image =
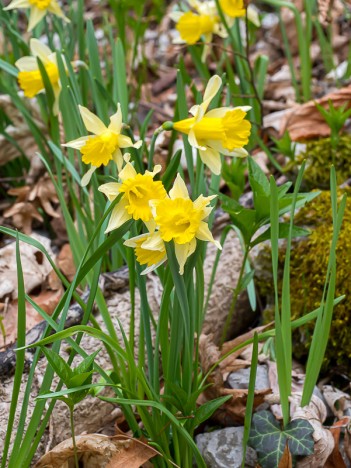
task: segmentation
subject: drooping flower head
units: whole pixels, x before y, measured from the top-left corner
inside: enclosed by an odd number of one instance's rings
[[[214,174],[220,174],[221,168],[221,162],[220,153],[229,156],[233,156],[246,157],[247,151],[242,147],[247,144],[250,135],[251,125],[249,121],[245,120],[246,113],[252,108],[248,106],[231,108],[225,107],[214,109],[207,112],[208,106],[221,87],[222,81],[220,77],[215,74],[209,81],[206,87],[202,104],[193,106],[189,111],[193,117],[169,124],[169,123],[164,124],[167,130],[171,127],[180,132],[188,135],[189,142],[193,147],[198,149],[203,163],[207,165]]]
[[[58,3],[57,0],[12,0],[11,3],[3,10],[7,10],[23,8],[29,8],[30,10],[29,22],[28,27],[28,31],[31,31],[43,18],[47,13],[51,13],[59,17],[67,22],[71,21],[65,16]]]
[[[20,70],[18,76],[19,85],[24,92],[24,95],[29,98],[33,98],[38,94],[46,90],[45,88],[41,73],[38,66],[37,58],[40,59],[44,66],[52,87],[55,97],[54,108],[53,110],[56,116],[58,113],[58,100],[61,89],[60,77],[56,59],[56,53],[54,53],[44,44],[37,39],[33,38],[30,41],[30,49],[32,56],[23,57],[15,62],[16,67]]]
[[[154,231],[155,225],[150,205],[150,200],[161,200],[167,196],[166,191],[161,181],[153,181],[155,175],[160,172],[161,166],[157,164],[152,172],[146,170],[144,174],[137,173],[134,167],[129,161],[129,154],[125,155],[126,164],[119,174],[121,183],[112,182],[101,185],[98,189],[107,196],[110,201],[113,201],[118,195],[123,194],[119,202],[112,211],[106,233],[118,228],[130,219],[141,220],[146,224],[150,231]]]
[[[93,113],[83,106],[79,106],[80,113],[86,129],[94,135],[84,136],[66,143],[65,146],[79,150],[82,155],[82,161],[86,164],[91,164],[91,167],[82,179],[82,187],[88,184],[93,173],[96,169],[102,165],[106,165],[112,160],[114,160],[119,171],[122,169],[123,161],[123,157],[121,149],[131,147],[140,148],[142,141],[133,143],[130,137],[121,134],[123,125],[122,120],[122,113],[120,104],[118,103],[116,113],[110,117],[110,123],[108,127]]]
[[[202,2],[197,0],[190,0],[188,2],[194,11],[182,12],[175,12],[171,13],[171,17],[176,23],[176,28],[180,36],[180,40],[175,41],[180,43],[184,42],[190,45],[193,45],[203,37],[205,42],[204,50],[202,56],[202,60],[205,61],[212,39],[214,33],[222,37],[226,37],[227,35],[218,15],[215,2],[212,0]]]
[[[155,222],[161,238],[165,242],[174,241],[175,252],[180,268],[180,273],[183,274],[186,260],[196,250],[196,239],[212,242],[219,248],[221,248],[220,244],[214,239],[206,221],[205,220],[214,207],[209,206],[210,202],[215,196],[205,197],[201,195],[194,201],[190,199],[188,191],[182,178],[178,174],[173,186],[169,193],[169,197],[162,199],[151,201]]]
[[[165,262],[167,258],[164,241],[162,239],[158,231],[154,231],[131,238],[124,242],[124,245],[134,248],[136,258],[140,265],[147,265],[146,269],[142,273],[143,275],[148,273],[158,268],[161,264]]]

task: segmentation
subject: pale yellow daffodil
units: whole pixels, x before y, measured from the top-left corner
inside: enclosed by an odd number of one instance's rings
[[[242,17],[246,15],[246,9],[243,0],[219,0],[220,6],[223,12],[227,17],[228,23],[231,27],[235,18]],[[253,23],[255,26],[260,27],[260,21],[258,13],[256,9],[249,4],[247,8],[247,13],[249,21]]]
[[[33,38],[30,41],[30,49],[32,56],[26,56],[21,58],[14,63],[19,70],[18,79],[19,85],[24,92],[24,95],[29,98],[33,98],[38,94],[46,90],[45,88],[41,73],[38,66],[37,58],[40,59],[44,66],[53,90],[55,98],[53,111],[56,116],[59,110],[58,103],[59,95],[61,90],[61,86],[56,58],[56,53],[52,52],[48,47],[37,39]]]
[[[199,41],[203,36],[205,43],[204,49],[202,55],[202,61],[205,61],[209,51],[210,45],[214,34],[218,35],[224,38],[228,36],[219,18],[215,2],[212,0],[201,2],[197,0],[190,0],[188,2],[194,11],[182,12],[172,12],[170,16],[176,23],[176,28],[180,35],[180,39],[176,40],[175,43],[185,43],[192,45]]]
[[[176,257],[180,267],[179,271],[182,275],[187,258],[193,254],[196,248],[197,240],[208,241],[213,243],[221,250],[220,243],[214,239],[206,221],[205,221],[214,207],[209,206],[210,202],[216,195],[205,197],[201,194],[194,202],[190,199],[188,191],[182,178],[178,174],[173,186],[169,193],[169,196],[163,199],[153,200],[150,203],[153,209],[154,219],[161,238],[165,242],[174,241],[175,251]]]
[[[158,231],[154,231],[131,238],[124,242],[124,245],[134,248],[136,258],[140,265],[147,265],[147,268],[141,273],[144,275],[153,271],[159,267],[163,263],[167,260],[167,258],[164,241],[163,241],[159,232]]]
[[[152,233],[155,229],[155,224],[149,202],[154,199],[159,200],[164,198],[168,195],[161,181],[153,181],[155,175],[161,171],[161,165],[156,165],[153,171],[147,171],[143,174],[137,173],[134,167],[129,161],[130,154],[125,155],[126,164],[119,174],[121,183],[113,182],[104,184],[99,187],[99,191],[105,194],[111,202],[118,196],[122,194],[121,200],[117,204],[112,211],[106,233],[118,228],[131,219],[142,220]]]
[[[202,104],[193,106],[189,111],[193,117],[172,123],[165,123],[163,127],[167,129],[172,128],[180,132],[188,135],[188,140],[191,145],[199,150],[200,158],[209,168],[215,174],[220,174],[221,168],[221,159],[220,154],[227,156],[245,157],[249,153],[242,147],[248,143],[251,129],[251,123],[245,119],[246,114],[252,107],[246,106],[232,108],[228,107],[223,107],[214,109],[207,112],[208,106],[221,87],[222,81],[220,77],[215,74],[209,81],[206,87]]]
[[[86,164],[91,164],[91,167],[82,179],[81,185],[86,186],[89,182],[94,171],[102,165],[106,165],[112,160],[114,160],[120,172],[123,165],[123,157],[121,149],[131,147],[138,148],[142,145],[142,141],[133,143],[130,137],[126,136],[121,133],[123,127],[121,106],[118,102],[116,113],[110,117],[110,123],[108,127],[93,113],[83,106],[79,106],[79,110],[86,129],[94,135],[84,136],[62,145],[79,150],[82,155],[82,161]]]
[[[4,10],[20,9],[21,8],[30,9],[29,21],[28,26],[28,31],[31,31],[43,18],[47,13],[51,13],[59,17],[65,21],[70,23],[70,21],[64,14],[57,1],[58,0],[12,0],[11,2]]]

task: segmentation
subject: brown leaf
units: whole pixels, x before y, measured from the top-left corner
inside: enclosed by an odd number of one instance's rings
[[[333,6],[333,0],[318,0],[318,9],[319,13],[318,18],[320,22],[323,26],[328,26],[328,23],[329,25],[331,19],[329,13],[330,13]]]
[[[280,131],[282,136],[286,130],[289,132],[290,136],[293,141],[302,141],[322,137],[326,137],[330,135],[330,128],[316,107],[314,102],[316,102],[326,108],[328,107],[328,102],[330,99],[336,108],[346,104],[349,109],[351,106],[351,86],[347,86],[336,91],[328,94],[322,98],[315,101],[310,101],[302,105],[297,105],[288,113],[283,121]]]
[[[292,468],[292,456],[289,449],[288,442],[286,442],[286,444],[282,457],[279,462],[278,467],[279,468]]]
[[[67,244],[64,244],[57,258],[57,264],[60,269],[69,281],[72,281],[74,277],[76,272],[76,268],[74,263],[72,250],[71,249],[70,244],[66,243]]]
[[[119,436],[113,437],[109,437],[98,434],[89,434],[76,437],[76,441],[79,463],[82,468],[138,468],[144,463],[159,454],[159,452],[142,440]],[[72,439],[68,439],[58,445],[52,450],[43,456],[35,466],[35,468],[66,468],[69,463],[73,461],[74,452]]]
[[[343,427],[347,426],[350,421],[350,418],[346,417],[335,423],[330,428],[330,432],[332,433],[334,440],[334,448],[327,461],[324,468],[346,468],[345,462],[340,452],[339,442],[341,430]]]

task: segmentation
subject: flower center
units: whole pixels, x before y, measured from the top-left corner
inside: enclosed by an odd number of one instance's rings
[[[37,7],[38,9],[43,10],[47,9],[51,2],[51,0],[29,0],[29,3],[32,5]]]
[[[25,96],[29,98],[33,98],[37,94],[45,88],[44,85],[41,74],[39,70],[35,70],[33,71],[19,71],[18,77],[19,85],[24,92]],[[51,62],[45,64],[45,69],[47,74],[50,81],[53,86],[58,84],[59,78],[59,73],[57,65]]]
[[[201,35],[211,33],[213,32],[216,21],[216,17],[212,18],[211,16],[203,14],[199,15],[192,12],[187,12],[181,16],[177,24],[176,28],[179,32],[182,39],[189,44],[193,44],[200,39]]]
[[[140,265],[144,265],[145,264],[149,267],[156,264],[162,260],[165,256],[165,250],[152,250],[143,248],[141,245],[148,237],[146,236],[136,240],[135,252],[136,258]]]
[[[152,214],[149,202],[154,199],[162,199],[166,197],[166,192],[161,181],[154,181],[151,175],[137,174],[135,177],[125,180],[120,188],[120,192],[125,194],[124,197],[127,201],[126,210],[136,220],[140,219],[145,222],[150,221]]]
[[[190,242],[195,236],[203,216],[203,210],[195,209],[193,202],[189,199],[178,198],[174,199],[166,199],[157,204],[156,209],[156,215],[155,222],[159,225],[161,237],[164,241],[168,242],[172,240],[179,244],[184,244]]]
[[[94,166],[99,167],[102,165],[107,165],[112,158],[113,154],[116,149],[118,141],[118,136],[109,130],[99,135],[90,136],[87,140],[85,145],[80,149],[82,156],[82,161],[86,164],[91,164]]]

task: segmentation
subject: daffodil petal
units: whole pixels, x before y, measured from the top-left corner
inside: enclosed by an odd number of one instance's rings
[[[144,223],[146,226],[149,232],[152,233],[155,231],[157,226],[155,221],[153,220],[155,219],[151,219],[148,221],[144,221]],[[151,205],[150,206],[150,207],[153,212],[153,209]]]
[[[122,198],[121,200],[112,211],[111,215],[105,234],[111,231],[120,227],[121,226],[130,219],[133,218],[128,213],[126,209],[126,205],[127,201]]]
[[[82,119],[87,130],[92,133],[96,135],[98,135],[102,133],[107,131],[107,128],[101,120],[87,108],[79,105],[79,109]]]
[[[127,163],[121,171],[120,170],[119,176],[122,181],[126,180],[130,178],[134,178],[137,174],[136,170],[130,162],[127,162]]]
[[[249,21],[255,25],[256,27],[260,27],[260,20],[258,12],[256,8],[249,4],[247,8],[247,14]]]
[[[27,72],[38,70],[38,64],[36,58],[31,56],[26,56],[19,59],[15,62],[15,66],[21,71],[29,71]]]
[[[109,201],[113,201],[119,194],[119,190],[122,184],[114,182],[110,182],[99,186],[98,190],[103,193],[107,197]]]
[[[196,248],[196,239],[194,238],[189,242],[185,244],[178,244],[176,243],[174,244],[175,248],[175,253],[179,266],[179,273],[182,275],[184,272],[184,268],[187,258],[193,254]]]
[[[130,137],[123,135],[119,134],[121,135],[118,135],[118,145],[120,148],[124,148],[133,147],[133,143]]]
[[[110,130],[117,134],[120,134],[122,126],[122,115],[121,106],[119,102],[117,105],[117,112],[110,117],[110,124],[108,128]]]
[[[195,117],[197,117],[198,114],[200,110],[200,105],[195,105],[190,108],[189,113]]]
[[[221,171],[221,158],[219,152],[214,149],[208,147],[204,150],[200,149],[199,151],[200,157],[203,163],[208,166],[208,167],[215,175],[219,175]]]
[[[209,147],[217,151],[225,156],[238,157],[246,157],[248,154],[247,150],[243,148],[237,148],[232,151],[227,150],[229,149],[224,148],[220,141],[216,140],[208,140],[207,143]]]
[[[33,30],[36,25],[43,19],[46,14],[46,10],[43,10],[38,8],[34,6],[32,6],[30,12],[29,20],[28,25],[28,30],[29,32]]]
[[[140,275],[145,275],[149,273],[150,273],[155,270],[164,263],[167,259],[166,254],[164,258],[165,259],[163,259],[157,263],[148,267],[140,273],[142,274]]]
[[[48,7],[48,11],[59,17],[65,21],[66,22],[70,22],[70,21],[64,14],[61,8],[57,2],[56,0],[51,0],[51,2],[49,6]]]
[[[145,237],[145,234],[140,234],[140,235],[133,237],[124,241],[123,245],[134,248],[137,244],[137,242],[136,241],[140,239]]]
[[[66,147],[67,147],[79,150],[80,149],[85,145],[87,140],[89,137],[87,136],[83,136],[71,141],[61,145],[61,146]]]
[[[170,19],[176,23],[178,22],[183,14],[183,12],[179,11],[174,11],[169,14]]]
[[[214,243],[218,249],[222,250],[222,248],[219,242],[214,239],[212,234],[209,228],[207,223],[203,221],[202,220],[196,234],[196,238],[203,241],[208,241]]]
[[[84,187],[88,185],[90,181],[93,174],[97,168],[95,166],[91,166],[89,170],[84,175],[81,180],[81,186]]]
[[[119,147],[117,147],[112,156],[113,159],[117,166],[118,171],[119,173],[122,169],[123,165],[123,156],[121,151]]]
[[[33,37],[30,41],[30,48],[31,52],[34,57],[38,57],[43,63],[47,62],[47,59],[50,54],[52,54],[52,52],[50,48],[37,39]]]
[[[219,90],[222,84],[222,80],[218,75],[214,75],[209,81],[206,87],[204,95],[203,102],[200,106],[201,108],[202,115],[201,117],[205,114],[208,107],[211,101],[215,96]]]
[[[133,144],[133,147],[137,149],[138,149],[143,145],[143,141],[141,140],[138,141]]]
[[[31,6],[28,0],[12,0],[12,1],[7,7],[3,8],[4,11],[8,10],[20,8],[30,8]]]
[[[200,150],[204,150],[207,148],[204,146],[200,145],[198,141],[197,140],[196,135],[194,131],[195,130],[190,130],[188,135],[188,139],[191,146]]]
[[[178,173],[177,176],[172,188],[169,192],[169,195],[171,199],[182,198],[189,199],[189,194],[186,185],[184,181]]]
[[[141,245],[142,248],[150,250],[162,251],[165,249],[164,244],[164,242],[161,237],[158,231],[153,233],[148,236],[148,237]]]

